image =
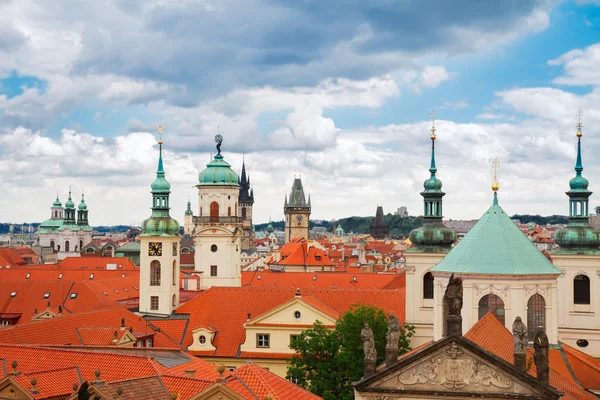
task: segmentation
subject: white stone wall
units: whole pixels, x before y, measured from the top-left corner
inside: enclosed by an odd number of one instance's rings
[[[238,204],[239,188],[235,186],[204,186],[199,188],[198,193],[199,205],[198,216],[206,217],[210,216],[210,204],[216,201],[219,205],[219,216],[224,217],[228,216],[228,209],[231,209],[231,216],[238,216]]]
[[[196,232],[194,236],[195,248],[195,271],[201,274],[201,288],[206,289],[213,286],[241,286],[241,259],[240,255],[241,247],[242,230],[240,226],[218,224],[201,225],[196,226]],[[217,276],[211,276],[211,265],[217,266]],[[211,250],[214,244],[216,247],[216,251]]]
[[[141,313],[169,315],[175,310],[179,304],[179,277],[180,273],[179,256],[179,236],[163,237],[151,237],[145,236],[140,238],[140,263],[139,310]],[[159,261],[161,265],[161,278],[160,285],[156,286],[151,286],[151,275],[150,266],[153,260]],[[162,256],[149,256],[149,242],[158,242],[162,243]],[[151,296],[159,296],[159,306],[158,310],[151,310]],[[173,306],[173,296],[175,296],[175,306]],[[176,249],[173,249],[173,243],[176,243]]]

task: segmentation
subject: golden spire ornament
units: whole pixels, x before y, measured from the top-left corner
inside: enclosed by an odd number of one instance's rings
[[[163,130],[162,125],[159,125],[158,130],[159,137],[159,141],[158,143],[162,145],[163,141],[162,140],[162,132]]]
[[[496,193],[499,189],[499,184],[497,180],[497,169],[499,166],[499,160],[496,158],[492,160],[493,176],[492,190]]]
[[[436,140],[436,136],[435,131],[436,133],[435,122],[436,115],[434,110],[431,114],[432,126],[430,130],[432,132],[431,136],[431,140]]]
[[[581,119],[583,112],[581,109],[578,109],[577,114],[578,118],[578,122],[576,125],[577,129],[577,133],[576,134],[579,139],[582,135],[582,129],[583,125],[581,121]]]

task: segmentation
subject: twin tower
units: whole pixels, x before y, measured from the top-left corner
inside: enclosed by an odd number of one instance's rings
[[[193,237],[195,246],[195,272],[201,275],[201,288],[208,288],[214,286],[241,286],[241,252],[254,248],[254,235],[252,221],[253,191],[250,187],[250,180],[243,165],[240,179],[221,155],[222,136],[218,134],[215,138],[218,152],[198,177],[198,215],[194,216],[189,202],[184,218],[184,233]],[[165,178],[162,157],[162,139],[159,139],[159,159],[156,179],[151,186],[153,200],[151,217],[142,222],[142,233],[140,237],[140,312],[149,314],[168,315],[179,306],[180,268],[179,252],[180,240],[179,223],[169,216],[169,203],[170,185]],[[289,199],[286,197],[284,212],[286,217],[286,242],[298,236],[308,238],[310,207],[310,198],[306,199],[300,179],[296,178]],[[159,126],[159,135],[163,132]]]

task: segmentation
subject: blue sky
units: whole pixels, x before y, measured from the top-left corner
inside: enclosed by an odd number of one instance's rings
[[[43,220],[57,190],[64,195],[70,185],[87,193],[93,224],[139,223],[149,214],[148,186],[152,180],[156,159],[156,126],[164,124],[167,177],[173,185],[173,216],[182,218],[187,198],[195,199],[194,181],[215,148],[212,138],[218,129],[224,136],[225,157],[237,171],[244,153],[256,189],[256,222],[282,218],[281,201],[295,174],[301,174],[313,196],[313,217],[328,218],[372,214],[378,204],[389,212],[404,204],[418,214],[422,181],[427,177],[429,115],[434,109],[438,117],[438,165],[446,193],[446,218],[477,218],[489,205],[490,159],[501,159],[502,199],[509,213],[566,213],[565,191],[574,160],[574,129],[576,109],[584,108],[584,173],[593,182],[600,178],[597,161],[585,156],[598,150],[600,74],[595,67],[600,61],[600,3],[596,1],[509,0],[505,1],[429,1],[347,0],[315,1],[207,0],[158,2],[131,0],[89,4],[84,11],[67,1],[50,8],[29,0],[0,3],[0,165],[7,173],[0,179],[5,189],[0,220]]]

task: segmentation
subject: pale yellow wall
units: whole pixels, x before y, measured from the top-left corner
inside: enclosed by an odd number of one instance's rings
[[[583,351],[595,357],[600,357],[600,318],[598,308],[600,304],[600,256],[564,255],[552,255],[553,264],[564,272],[558,279],[558,291],[560,300],[558,304],[558,318],[559,340]],[[590,281],[590,305],[574,305],[573,293],[574,289],[574,277],[581,274],[589,277]],[[576,341],[583,338],[589,342],[589,346],[584,348],[578,347]]]
[[[210,357],[199,357],[206,361],[208,361],[218,365],[222,365],[226,367],[232,366],[233,367],[238,368],[249,362],[251,362],[269,370],[284,379],[287,373],[288,363],[285,359],[263,359],[241,358]]]
[[[309,236],[309,223],[310,211],[291,211],[289,212],[285,212],[285,243],[288,243],[292,239],[299,237],[304,238],[308,240]],[[302,216],[302,219],[299,223],[297,219],[298,216]]]
[[[179,283],[180,279],[179,236],[165,237],[156,237],[142,236],[140,239],[140,290],[139,311],[143,313],[170,315],[175,308],[179,305]],[[150,265],[153,260],[158,260],[161,265],[161,282],[160,286],[150,286]],[[150,242],[158,242],[162,243],[162,256],[149,256],[148,249]],[[159,310],[150,310],[150,296],[159,296]],[[173,255],[173,242],[177,245],[176,255]],[[173,262],[176,266],[175,279],[173,281]],[[176,298],[176,306],[172,305],[172,297],[174,294]]]
[[[217,349],[213,345],[214,336],[214,332],[209,330],[205,328],[197,328],[197,329],[192,330],[193,343],[188,347],[189,351],[214,351]],[[203,345],[199,340],[200,336],[205,336],[206,340]]]
[[[411,346],[414,348],[433,339],[433,312],[434,299],[423,299],[423,276],[434,266],[445,257],[446,253],[415,253],[407,252],[405,254],[406,262],[405,266],[406,282],[406,323],[415,326],[415,334],[411,340]]]
[[[241,286],[241,260],[240,256],[242,231],[241,226],[229,224],[224,225],[220,224],[198,224],[194,235],[195,249],[195,254],[194,259],[196,272],[202,272],[200,283],[202,289],[206,289],[213,286]],[[210,277],[210,265],[217,265],[217,277]],[[212,252],[211,247],[213,244],[217,245],[217,252]]]
[[[514,320],[519,315],[527,325],[527,302],[533,294],[538,293],[544,297],[546,308],[546,332],[551,343],[558,343],[558,314],[556,305],[559,300],[558,295],[556,279],[548,276],[522,276],[510,279],[506,276],[484,276],[462,275],[463,283],[463,303],[462,316],[463,320],[462,329],[464,335],[478,320],[478,307],[479,301],[484,295],[492,293],[502,298],[505,308],[505,326],[511,331]],[[443,298],[449,277],[449,275],[436,273],[434,283],[434,339],[438,341],[443,335],[443,311],[444,307]]]
[[[228,216],[228,207],[231,207],[231,216],[237,216],[238,210],[237,206],[239,193],[239,187],[233,186],[199,186],[198,195],[199,203],[198,216],[206,217],[210,216],[210,204],[215,201],[219,204],[219,216],[225,217]],[[200,207],[202,210],[202,214],[200,214]]]

